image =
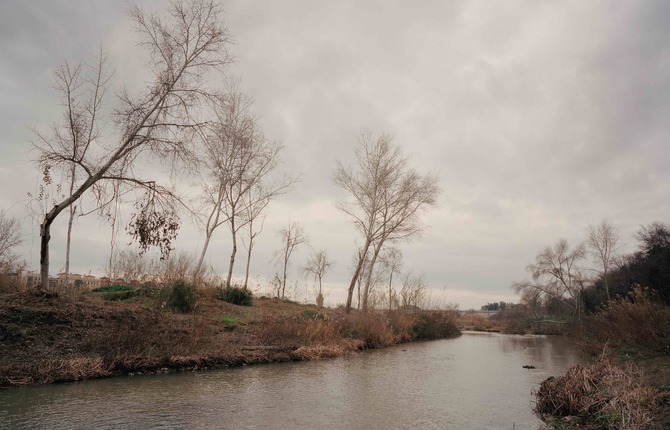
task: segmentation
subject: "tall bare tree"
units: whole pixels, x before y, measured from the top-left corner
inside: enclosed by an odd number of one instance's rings
[[[611,299],[610,294],[609,281],[608,279],[609,269],[613,266],[619,244],[619,234],[615,226],[606,219],[596,226],[588,225],[588,231],[587,244],[592,255],[599,265],[600,273],[606,290],[607,300]]]
[[[402,266],[402,254],[399,249],[392,247],[385,250],[380,257],[381,262],[388,276],[388,292],[389,310],[393,309],[394,298],[393,279],[394,274],[399,273]]]
[[[528,265],[526,269],[532,276],[532,281],[526,281],[513,284],[513,289],[524,296],[532,296],[536,299],[555,299],[559,301],[563,301],[569,305],[575,318],[579,319],[583,310],[582,295],[584,287],[584,278],[582,269],[579,264],[586,257],[586,251],[583,244],[577,245],[574,249],[570,249],[566,240],[561,238],[553,247],[547,247],[536,256],[535,263]]]
[[[402,307],[407,308],[420,308],[423,304],[426,298],[426,283],[424,275],[416,275],[410,272],[403,277],[400,295]]]
[[[10,217],[4,209],[0,211],[0,272],[6,272],[13,271],[19,259],[15,252],[16,248],[21,245],[22,241],[20,233],[20,224],[18,219],[14,217]]]
[[[308,242],[308,238],[304,232],[303,226],[296,222],[289,221],[288,226],[279,232],[282,242],[282,249],[276,253],[276,257],[282,267],[281,290],[281,298],[285,298],[285,292],[287,276],[287,272],[290,258],[297,247]]]
[[[188,146],[203,124],[198,111],[202,101],[213,94],[204,84],[208,72],[221,70],[230,60],[227,50],[229,36],[221,21],[222,12],[214,0],[192,0],[171,2],[168,16],[165,20],[135,7],[131,11],[142,46],[148,49],[147,64],[152,79],[134,96],[124,89],[118,93],[118,104],[112,117],[116,132],[115,136],[104,140],[99,138],[101,106],[108,84],[101,59],[91,78],[83,78],[78,69],[65,65],[55,79],[66,84],[60,91],[75,109],[66,108],[65,120],[55,125],[50,136],[38,133],[35,144],[40,154],[39,161],[41,166],[74,166],[78,174],[72,193],[56,203],[45,215],[40,227],[40,254],[41,288],[48,289],[50,231],[52,223],[60,214],[78,201],[88,191],[114,181],[146,189],[145,201],[135,205],[139,212],[131,219],[130,234],[139,241],[142,247],[160,245],[162,251],[170,252],[169,244],[175,233],[178,219],[164,199],[173,195],[154,181],[137,176],[133,164],[143,156],[161,157],[184,161],[191,159],[194,151]]]
[[[237,252],[238,232],[254,218],[260,215],[272,197],[285,191],[291,185],[291,179],[270,183],[266,182],[268,175],[273,172],[279,161],[280,145],[267,140],[261,132],[256,119],[250,112],[251,99],[234,88],[217,103],[216,111],[218,120],[211,133],[205,138],[205,154],[209,185],[205,184],[205,201],[208,208],[209,215],[206,225],[206,238],[197,266],[195,276],[199,274],[210,239],[215,229],[223,223],[227,224],[231,234],[232,246],[226,281],[226,285],[230,287]]]
[[[368,133],[363,133],[360,138],[360,144],[356,152],[358,163],[356,170],[344,167],[339,161],[334,174],[334,182],[347,193],[347,200],[339,203],[338,208],[350,216],[363,238],[359,259],[353,274],[349,287],[346,308],[346,312],[350,312],[353,291],[365,263],[365,257],[369,256],[370,261],[363,296],[363,309],[367,310],[367,300],[377,259],[385,244],[409,239],[421,232],[423,228],[420,216],[425,209],[435,205],[439,191],[437,177],[430,175],[422,176],[408,166],[408,159],[397,145],[393,144],[390,136],[382,135],[375,139]]]
[[[329,260],[327,250],[318,250],[320,251],[315,251],[311,254],[306,266],[303,267],[303,271],[307,274],[311,274],[318,283],[318,291],[316,301],[318,307],[323,307],[324,299],[322,292],[322,280],[324,275],[333,264],[332,260]]]
[[[263,231],[265,216],[263,213],[270,201],[269,197],[264,199],[258,198],[266,193],[262,190],[262,186],[255,188],[256,192],[248,193],[245,204],[246,208],[247,232],[246,240],[243,239],[243,243],[247,251],[245,270],[244,290],[248,288],[248,282],[250,274],[250,267],[253,248],[255,240]]]

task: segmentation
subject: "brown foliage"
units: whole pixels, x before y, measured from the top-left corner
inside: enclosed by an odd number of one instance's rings
[[[656,389],[643,385],[641,371],[630,363],[623,367],[614,365],[609,359],[603,358],[589,366],[576,365],[569,369],[564,376],[546,379],[536,393],[537,401],[535,409],[546,421],[556,417],[573,417],[572,422],[588,420],[589,428],[594,429],[646,429],[653,420],[653,412],[661,400],[661,394]]]
[[[670,352],[670,309],[662,305],[656,298],[650,290],[637,287],[626,298],[618,297],[612,300],[595,315],[588,318],[584,323],[582,336],[584,347],[593,352],[601,350],[607,345],[615,349],[625,347],[642,348],[654,352]]]

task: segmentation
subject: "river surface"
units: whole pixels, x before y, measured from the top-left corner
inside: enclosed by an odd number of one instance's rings
[[[320,361],[249,366],[210,371],[114,378],[73,383],[0,390],[0,429],[217,429],[536,429],[542,424],[532,411],[533,397],[531,393],[547,377],[561,374],[570,366],[580,361],[579,351],[570,341],[560,337],[524,336],[470,333],[466,332],[460,338],[410,344]],[[524,369],[522,365],[533,365],[535,369]]]

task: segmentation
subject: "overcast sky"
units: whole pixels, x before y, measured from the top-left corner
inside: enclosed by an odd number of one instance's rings
[[[509,286],[527,277],[525,268],[543,248],[565,237],[573,246],[584,239],[587,223],[597,223],[606,217],[620,228],[625,251],[636,249],[635,231],[652,221],[670,222],[670,1],[367,1],[231,0],[224,3],[228,28],[236,42],[230,49],[236,61],[228,70],[255,99],[254,107],[267,137],[284,144],[282,171],[301,175],[302,181],[269,207],[268,218],[254,257],[252,273],[260,278],[273,276],[272,252],[280,246],[276,232],[290,220],[302,223],[314,249],[327,248],[336,265],[326,277],[328,305],[344,302],[357,235],[349,221],[334,205],[343,196],[330,180],[336,160],[351,164],[361,129],[391,134],[419,172],[438,174],[442,189],[438,207],[425,215],[426,231],[421,239],[401,245],[405,269],[424,274],[439,300],[459,304],[462,309],[500,300],[517,301]],[[100,46],[107,54],[117,82],[136,87],[142,60],[137,54],[126,10],[133,1],[0,0],[0,208],[23,220],[23,253],[31,268],[39,268],[38,225],[26,212],[27,193],[35,190],[38,177],[30,150],[31,126],[45,131],[61,112],[50,74],[66,58],[74,62],[92,61]],[[103,275],[110,237],[110,226],[93,215],[76,220],[72,271]],[[209,263],[222,273],[229,254],[229,234],[222,228],[209,252]],[[52,274],[64,268],[64,218],[54,225],[52,244]],[[195,225],[185,225],[176,244],[178,250],[196,254],[203,241]],[[301,291],[310,283],[296,270],[308,259],[306,248],[293,261],[289,282],[299,281]],[[160,12],[166,1],[139,2],[146,7]],[[129,238],[119,239],[124,249]],[[237,271],[243,274],[243,257]]]

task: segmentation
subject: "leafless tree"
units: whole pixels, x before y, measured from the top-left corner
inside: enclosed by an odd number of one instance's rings
[[[114,261],[113,266],[115,269],[112,279],[120,277],[127,281],[142,281],[146,280],[150,270],[147,261],[143,256],[138,256],[137,253],[129,250],[125,250],[123,251],[117,251],[114,256]]]
[[[403,281],[400,293],[402,307],[406,309],[413,309],[420,308],[423,304],[426,294],[426,282],[423,275],[416,275],[410,272],[403,277]]]
[[[247,251],[245,270],[244,290],[248,288],[248,284],[251,260],[253,249],[255,239],[262,233],[264,225],[265,216],[263,212],[269,203],[271,199],[259,199],[250,192],[247,196],[245,204],[246,209],[247,231],[247,236],[245,241],[243,238],[243,244]]]
[[[281,298],[285,298],[285,293],[288,267],[290,258],[297,247],[308,242],[308,238],[304,232],[303,226],[296,222],[289,221],[288,226],[279,232],[282,242],[282,249],[276,253],[276,257],[282,267],[281,290]]]
[[[606,291],[608,302],[610,299],[610,291],[608,277],[609,269],[613,266],[619,244],[619,234],[615,226],[605,218],[598,226],[588,225],[588,231],[587,244],[592,255],[599,265],[600,272]]]
[[[136,204],[138,211],[131,220],[130,233],[143,247],[157,245],[168,252],[178,224],[178,218],[167,201],[174,195],[154,181],[139,177],[132,165],[143,156],[161,157],[183,161],[190,160],[194,154],[189,145],[204,123],[198,112],[202,101],[213,94],[204,84],[208,72],[221,70],[230,60],[226,49],[229,43],[228,33],[221,23],[221,10],[213,0],[192,0],[171,2],[168,18],[164,20],[155,15],[147,14],[137,7],[130,11],[141,39],[139,44],[148,49],[147,65],[152,79],[134,96],[124,89],[118,93],[118,104],[112,117],[117,134],[109,139],[99,139],[101,105],[109,83],[102,58],[90,78],[81,76],[80,68],[65,66],[56,75],[56,81],[64,83],[60,91],[67,103],[65,119],[54,126],[50,135],[38,133],[35,145],[39,152],[39,164],[45,168],[56,166],[74,166],[76,182],[70,194],[56,203],[45,215],[40,227],[41,288],[48,288],[50,228],[59,214],[74,204],[88,191],[115,181],[146,189],[145,202]]]
[[[370,260],[363,296],[363,309],[367,310],[367,300],[377,259],[385,244],[409,239],[421,232],[424,227],[419,216],[427,207],[434,206],[439,192],[437,177],[430,175],[422,176],[408,166],[408,160],[397,145],[393,144],[389,135],[382,135],[375,140],[369,133],[363,133],[360,139],[360,145],[356,152],[358,163],[357,169],[346,168],[338,162],[334,175],[334,182],[346,192],[348,199],[338,204],[338,208],[350,216],[363,238],[360,255],[364,257],[369,255]],[[353,273],[349,288],[346,308],[346,312],[350,312],[352,295],[358,278],[364,265],[364,258],[360,258]]]
[[[322,292],[322,279],[326,272],[333,264],[333,262],[329,260],[327,250],[321,250],[312,252],[307,264],[302,270],[307,274],[311,274],[318,283],[318,292],[316,300],[318,307],[323,307],[324,298]]]
[[[10,217],[4,209],[0,211],[0,272],[9,272],[15,270],[19,257],[15,254],[15,249],[21,245],[22,241],[20,233],[20,224],[18,219],[14,217]]]
[[[167,284],[175,282],[179,280],[187,280],[192,274],[195,264],[194,258],[191,254],[184,252],[172,253],[167,257],[153,262],[151,270],[153,280],[159,283]]]
[[[388,276],[388,292],[389,310],[392,310],[394,301],[398,301],[393,299],[395,295],[393,289],[393,278],[394,274],[399,273],[402,266],[402,254],[399,249],[392,247],[385,250],[380,257],[381,262]]]
[[[583,310],[582,295],[584,284],[583,272],[579,264],[586,257],[586,251],[584,245],[580,244],[571,250],[566,240],[561,239],[552,247],[548,247],[536,256],[535,263],[529,265],[526,269],[532,276],[532,281],[526,281],[513,284],[513,289],[524,296],[532,296],[536,299],[555,299],[559,301],[566,301],[572,309],[574,318],[579,319]]]
[[[196,277],[200,270],[209,242],[214,231],[220,224],[227,223],[231,234],[232,247],[226,281],[226,285],[230,287],[237,252],[238,232],[249,223],[251,218],[259,216],[272,197],[284,192],[291,182],[287,180],[270,184],[266,183],[267,177],[277,167],[281,146],[266,140],[259,128],[256,118],[250,113],[251,99],[240,92],[234,87],[217,105],[216,111],[218,120],[211,134],[205,138],[205,156],[210,184],[204,187],[209,216],[206,225],[206,238],[196,270]]]

